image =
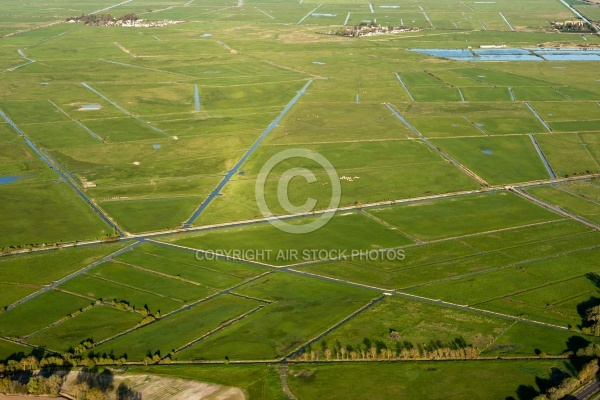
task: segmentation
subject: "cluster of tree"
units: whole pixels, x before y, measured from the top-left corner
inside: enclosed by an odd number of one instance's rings
[[[77,400],[104,400],[108,398],[113,398],[115,397],[109,396],[100,388],[91,386],[86,382],[79,382],[74,385],[70,394]],[[116,398],[119,400],[141,400],[142,396],[139,392],[135,391],[123,384],[121,384],[116,391]]]
[[[594,29],[592,25],[584,21],[567,21],[565,22],[552,22],[552,26],[556,29],[562,32],[594,32]]]
[[[327,32],[327,34],[334,35],[352,37],[356,37],[372,35],[377,35],[409,31],[419,29],[403,26],[396,27],[392,26],[385,26],[379,25],[374,21],[370,22],[363,22],[358,25],[353,26],[349,27],[343,27]]]
[[[98,14],[100,15],[92,14],[82,15],[79,17],[75,17],[67,18],[67,21],[75,21],[82,22],[86,25],[105,25],[110,22],[123,21],[136,21],[139,19],[137,15],[131,13],[125,15],[121,17],[116,18],[109,14]]]
[[[584,333],[596,336],[600,336],[600,305],[599,305],[586,309],[585,315],[584,326],[581,328]]]
[[[580,387],[595,378],[599,370],[598,359],[593,359],[584,365],[580,370],[577,377],[567,377],[558,386],[550,387],[545,393],[538,396],[533,400],[560,400],[572,393]]]
[[[61,354],[48,354],[37,356],[32,354],[19,360],[14,359],[10,359],[5,362],[0,362],[0,378],[8,374],[12,374],[20,372],[34,371],[40,368],[49,367],[82,367],[90,369],[99,366],[108,366],[112,365],[119,366],[127,363],[127,353],[117,357],[113,354],[100,353],[96,353],[92,350],[95,344],[92,338],[83,341],[76,346]],[[148,352],[144,359],[145,365],[163,363],[167,364],[171,362],[170,355],[163,357],[159,351],[154,353]]]
[[[585,347],[578,350],[577,350],[576,354],[578,357],[585,358],[600,358],[600,345],[591,343]]]
[[[368,338],[364,338],[362,342],[356,345],[342,345],[337,339],[333,346],[328,346],[327,341],[322,341],[319,349],[307,348],[299,357],[305,361],[317,361],[323,358],[328,361],[333,359],[340,360],[384,360],[407,359],[474,359],[478,357],[477,349],[467,344],[464,339],[460,337],[445,343],[439,340],[432,340],[428,343],[419,344],[415,346],[412,342],[400,340],[395,330],[390,329],[390,337],[396,341],[392,347],[380,340],[372,341]]]
[[[102,303],[99,301],[94,302],[96,303],[92,303],[85,307],[83,307],[69,314],[62,318],[58,321],[56,322],[63,322],[67,320],[75,317],[79,315],[84,312],[88,311],[94,307],[95,305],[99,305]]]
[[[105,368],[83,368],[77,375],[75,383],[67,388],[66,388],[71,396],[78,400],[103,400],[109,397],[108,393],[114,391],[114,377],[112,372]],[[118,395],[117,399],[122,399]],[[110,398],[114,398],[112,395]]]
[[[90,387],[88,383],[84,382],[79,382],[81,383],[76,383],[73,387],[71,394],[78,400],[105,400],[105,395],[101,389],[94,387]]]
[[[36,395],[45,395],[56,396],[59,394],[63,380],[59,375],[53,375],[47,378],[40,376],[31,377],[26,385],[10,377],[0,378],[0,393],[11,395],[23,394]]]
[[[30,355],[19,360],[12,359],[0,364],[0,377],[21,372],[34,371],[40,368],[49,367],[78,367],[93,368],[97,365],[123,365],[127,360],[127,356],[123,355],[117,358],[114,354],[105,354],[95,353],[87,350],[93,346],[92,340],[87,340],[75,348],[63,353],[42,356]]]
[[[120,383],[116,389],[113,374],[109,369],[103,368],[95,368],[91,369],[83,369],[78,373],[75,383],[66,388],[70,397],[79,400],[102,400],[106,399],[127,400],[142,400],[142,394],[128,387],[125,383]]]
[[[139,322],[137,326],[144,325],[153,321],[161,317],[160,310],[158,310],[153,314],[146,303],[141,309],[137,309],[133,306],[126,300],[120,300],[114,299],[108,303],[103,301],[102,299],[96,300],[96,304],[102,303],[103,304],[112,306],[119,310],[126,311],[135,312],[139,314],[143,317],[143,320]]]
[[[107,393],[114,390],[112,372],[104,366],[114,365],[118,366],[126,363],[126,355],[117,358],[113,355],[95,354],[89,350],[95,345],[92,340],[88,339],[76,347],[62,354],[44,355],[30,355],[19,360],[12,359],[4,363],[0,363],[0,393],[11,394],[49,395],[54,396],[59,395],[63,382],[64,373],[69,369],[75,367],[81,367],[76,382],[71,389],[71,395],[78,400],[102,400],[107,398]],[[120,384],[115,393],[117,400],[141,400],[141,395],[124,384]],[[153,362],[162,361],[158,352],[153,359]],[[47,372],[51,372],[53,374],[47,377]]]
[[[0,363],[0,393],[9,394],[51,395],[56,396],[59,392],[62,385],[62,377],[55,375],[49,377],[37,376],[30,377],[28,383],[21,383],[19,374],[25,372],[35,371],[48,364],[40,360],[35,356],[31,355],[20,360],[10,360],[6,363]]]
[[[172,361],[171,360],[169,356],[163,358],[160,353],[160,351],[158,351],[153,354],[152,355],[150,351],[144,358],[144,362],[146,365],[155,364],[156,364],[160,362],[168,364]]]

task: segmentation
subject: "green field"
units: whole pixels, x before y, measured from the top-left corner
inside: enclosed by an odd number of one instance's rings
[[[204,287],[199,285],[195,285],[184,281],[173,279],[166,279],[162,276],[154,274],[149,271],[136,269],[127,264],[115,263],[107,263],[89,272],[93,275],[123,284],[131,287],[135,287],[148,293],[155,293],[162,296],[182,302],[191,302],[204,297],[211,292]]]
[[[527,136],[511,136],[509,137],[495,137],[438,139],[434,139],[433,143],[448,152],[451,156],[491,184],[502,184],[547,179],[548,175],[541,160],[537,156],[535,148]]]
[[[133,257],[139,260],[140,258],[144,260],[143,264],[147,269],[150,265],[156,268],[163,267],[158,272],[164,271],[166,272],[170,271],[191,280],[196,276],[201,280],[205,279],[211,272],[227,276],[238,279],[216,284],[220,287],[225,284],[230,283],[237,283],[259,275],[267,271],[264,267],[242,262],[229,262],[221,260],[197,260],[194,250],[185,250],[175,247],[167,246],[156,243],[145,243],[134,249],[134,254],[141,253]]]
[[[134,326],[140,321],[140,316],[133,313],[129,313],[106,307],[96,307],[88,311],[63,323],[31,336],[29,341],[34,344],[45,346],[52,350],[65,351],[71,346],[78,344],[83,341],[88,339],[92,339],[96,342],[105,339]],[[105,324],[106,319],[111,321],[110,327]]]
[[[0,229],[0,246],[4,248],[70,242],[83,238],[90,239],[100,238],[112,235],[112,230],[103,224],[90,208],[77,197],[65,183],[52,183],[32,183],[23,186],[19,184],[3,187],[0,191],[0,200],[7,215],[11,215],[10,219],[4,221]],[[22,226],[28,226],[29,230],[23,230]]]
[[[36,254],[35,253],[22,255],[16,257],[0,259],[0,281],[5,282],[34,284],[39,285],[48,284],[81,269],[126,246],[127,244],[117,243],[91,247],[83,247]]]
[[[557,176],[569,176],[590,172],[600,171],[600,165],[588,146],[592,143],[585,143],[582,135],[575,134],[536,135],[536,139]]]
[[[123,254],[116,259],[132,266],[136,266],[144,268],[149,271],[153,271],[171,279],[181,278],[186,280],[191,283],[200,285],[199,291],[203,288],[214,288],[223,289],[240,283],[244,281],[249,277],[256,276],[265,271],[261,267],[247,266],[243,266],[239,269],[245,269],[248,275],[241,274],[237,271],[227,271],[228,263],[223,263],[218,260],[197,260],[194,253],[189,251],[185,252],[185,260],[169,258],[169,256],[164,257],[162,252],[158,251],[158,255],[146,253],[138,250]]]
[[[366,211],[400,229],[424,240],[438,239],[506,228],[512,226],[525,225],[538,222],[556,220],[558,217],[513,195],[501,192],[465,196],[433,202],[417,202],[412,204],[375,209]],[[450,226],[440,224],[441,220]],[[494,210],[494,214],[490,214],[489,210]]]
[[[323,365],[306,367],[293,365],[292,369],[298,376],[290,379],[290,386],[294,393],[309,398],[317,398],[322,396],[333,399],[362,399],[365,393],[372,399],[385,399],[395,396],[405,396],[411,398],[426,397],[432,399],[445,399],[449,397],[467,397],[473,399],[504,398],[516,395],[520,385],[532,387],[534,393],[536,383],[532,376],[537,376],[543,379],[547,377],[553,367],[565,368],[561,362],[557,363],[550,361],[521,361],[502,363],[489,361],[473,363],[456,362],[452,363],[404,363],[397,365],[382,363],[351,364],[338,366],[330,365]],[[489,386],[490,381],[501,381],[496,385]],[[311,372],[302,374],[302,371]]]
[[[199,197],[191,197],[187,198],[161,199],[132,200],[128,201],[111,201],[100,203],[105,210],[118,219],[125,230],[132,232],[141,232],[157,230],[163,230],[178,227],[184,219],[192,213],[199,203]]]
[[[253,297],[260,297],[274,302],[258,313],[242,321],[226,331],[221,332],[210,338],[187,350],[179,356],[183,359],[223,359],[226,355],[231,359],[272,359],[282,357],[290,353],[317,334],[340,320],[346,315],[366,304],[376,294],[364,289],[351,288],[333,283],[320,281],[315,279],[281,273],[276,273],[237,290],[240,294]],[[272,328],[265,332],[266,325]]]
[[[73,279],[61,286],[61,289],[81,295],[96,300],[100,299],[106,302],[117,302],[124,301],[139,310],[146,306],[153,312],[157,311],[166,312],[172,311],[183,306],[183,302],[160,296],[161,295],[146,292],[114,282],[101,280],[93,276],[84,275]]]
[[[513,322],[483,315],[478,315],[416,302],[402,298],[394,297],[389,297],[327,336],[323,339],[330,345],[340,342],[343,347],[351,345],[355,348],[363,346],[363,339],[368,338],[372,343],[379,340],[384,342],[388,349],[395,350],[396,343],[401,343],[407,340],[416,345],[438,340],[445,343],[460,337],[464,338],[467,343],[481,349],[485,348],[506,330]],[[391,335],[395,331],[398,335]]]
[[[598,248],[591,250],[581,250],[568,255],[554,257],[547,260],[542,259],[507,268],[489,272],[485,274],[473,276],[467,279],[444,281],[407,290],[408,292],[432,298],[440,298],[463,304],[476,305],[483,308],[490,308],[488,302],[542,286],[559,282],[589,273],[594,273],[598,270],[590,263],[598,254]],[[570,318],[561,317],[563,327],[573,322],[573,316],[577,315],[577,309],[570,309]],[[519,316],[518,303],[511,314]]]
[[[232,296],[221,296],[183,311],[168,319],[156,323],[106,343],[98,347],[98,351],[107,353],[112,352],[120,355],[126,354],[128,359],[141,360],[149,353],[153,354],[158,351],[163,356],[194,340],[199,339],[204,335],[228,320],[250,311],[259,305],[254,301]]]
[[[465,283],[474,276],[528,261],[538,259],[540,253],[549,258],[559,255],[567,251],[577,251],[594,245],[598,237],[579,224],[562,220],[533,226],[478,234],[444,240],[422,246],[412,246],[404,248],[404,260],[387,261],[381,260],[351,259],[326,263],[319,263],[302,266],[301,270],[348,281],[360,283],[387,289],[415,287],[437,282],[449,281],[463,278]],[[594,264],[587,264],[591,271]],[[569,312],[573,314],[576,310],[572,308]]]
[[[9,358],[20,354],[27,355],[31,353],[31,349],[27,347],[17,344],[10,342],[2,341],[0,344],[0,359],[5,360]]]
[[[13,337],[21,337],[35,332],[48,326],[53,323],[78,310],[91,304],[92,301],[61,292],[55,291],[50,291],[32,299],[23,305],[12,310],[7,311],[4,315],[0,316],[2,320],[2,325],[0,333],[4,336]]]
[[[558,0],[372,2],[363,0],[110,0],[0,1],[0,360],[71,351],[87,366],[123,357],[127,365],[110,367],[113,374],[153,374],[241,388],[247,399],[531,399],[566,376],[575,376],[582,363],[564,356],[600,339],[587,333],[586,308],[599,304],[600,198],[600,36],[586,32],[559,32],[549,23],[577,20],[575,13]],[[299,234],[282,231],[272,221],[277,218],[293,230],[302,230],[330,210],[333,218],[317,229]],[[566,1],[590,19],[600,21],[600,8],[578,0]],[[135,13],[136,26],[120,26],[116,18]],[[462,350],[480,358],[458,360]],[[586,61],[568,60],[574,54],[586,55]],[[549,49],[569,57],[554,60]]]
[[[25,286],[10,284],[2,284],[1,288],[0,299],[0,307],[6,307],[19,300],[37,291],[39,287],[33,286]]]
[[[569,191],[569,187],[562,188],[561,186],[548,186],[544,187],[529,189],[529,192],[534,195],[553,204],[557,205],[564,209],[574,213],[586,219],[596,223],[600,223],[600,211],[598,208],[598,202],[592,199],[586,198],[574,192]]]
[[[336,252],[343,250],[350,250],[364,251],[393,248],[411,244],[411,240],[401,233],[375,221],[360,213],[354,213],[338,214],[323,228],[303,236],[304,240],[300,242],[293,241],[294,234],[283,233],[271,225],[267,224],[259,224],[244,228],[233,228],[212,232],[211,231],[169,238],[175,244],[209,251],[228,250],[236,249],[248,254],[245,258],[256,257],[256,261],[276,265],[293,264],[304,261],[317,260],[319,250]],[[295,251],[292,255],[288,257],[286,251]],[[292,220],[291,224],[304,222]],[[312,253],[316,248],[317,254]]]

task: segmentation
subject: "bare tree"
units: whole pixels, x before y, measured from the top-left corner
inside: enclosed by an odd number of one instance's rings
[[[373,347],[370,348],[370,354],[372,359],[377,359],[377,348],[373,346]]]

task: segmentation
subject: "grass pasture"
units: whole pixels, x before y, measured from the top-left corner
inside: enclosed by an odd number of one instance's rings
[[[504,88],[490,87],[469,87],[461,89],[463,94],[466,101],[482,102],[487,101],[511,101],[511,97],[509,91]]]
[[[15,257],[0,259],[0,281],[18,284],[46,285],[61,278],[79,270],[106,256],[117,251],[127,244],[115,243],[113,244],[103,244],[99,246],[73,248],[65,251],[61,250],[43,253],[37,253],[20,255]]]
[[[12,342],[4,341],[0,341],[0,360],[6,360],[12,358],[19,358],[23,356],[29,355],[31,352],[31,348],[17,344]]]
[[[559,186],[544,186],[546,187],[532,188],[528,190],[531,194],[549,202],[558,205],[562,208],[581,216],[586,219],[596,223],[600,223],[600,214],[598,208],[598,203],[590,199],[587,199],[576,194],[564,190]]]
[[[581,276],[554,284],[531,290],[511,296],[504,297],[500,300],[496,300],[486,304],[486,308],[501,310],[517,310],[522,312],[522,315],[526,315],[537,320],[545,321],[556,324],[564,325],[565,321],[569,324],[574,327],[578,326],[581,322],[581,315],[579,314],[577,305],[584,303],[598,294],[598,289],[595,283],[589,278],[585,276]]]
[[[113,352],[120,355],[125,354],[129,360],[142,360],[148,353],[155,354],[158,350],[163,357],[173,350],[185,345],[189,342],[197,339],[227,321],[249,311],[258,306],[258,302],[229,295],[224,295],[200,304],[126,335],[101,345],[96,350],[108,353]]]
[[[188,283],[184,281],[172,279],[166,279],[162,276],[145,271],[136,269],[126,264],[113,262],[111,263],[106,263],[90,271],[91,274],[104,278],[114,280],[125,285],[136,287],[150,293],[156,293],[181,302],[191,302],[201,299],[212,292],[204,287]]]
[[[346,286],[304,277],[277,272],[236,290],[240,294],[274,301],[258,313],[246,318],[230,328],[217,334],[181,353],[180,359],[223,359],[226,355],[231,359],[271,359],[281,357],[291,352],[323,330],[337,322],[344,316],[366,304],[376,296],[375,292],[360,288],[350,288]],[[271,326],[266,332],[264,326]]]
[[[549,258],[567,252],[579,250],[594,246],[597,236],[584,226],[574,222],[561,220],[553,222],[524,227],[460,237],[455,239],[443,240],[422,246],[411,246],[403,248],[404,258],[391,261],[356,259],[349,258],[345,260],[326,263],[320,263],[298,267],[302,271],[352,282],[388,289],[406,289],[454,279],[468,279],[473,276],[531,260],[535,260],[542,254]]]
[[[411,131],[399,122],[395,117],[383,104],[339,104],[334,107],[323,108],[321,104],[303,102],[298,105],[290,115],[286,116],[279,129],[272,132],[267,139],[266,144],[285,144],[304,145],[322,142],[340,142],[369,139],[402,139],[414,136]],[[379,128],[374,131],[373,126],[377,126]]]
[[[428,138],[444,137],[467,136],[480,136],[485,134],[464,117],[444,117],[422,118],[415,117],[410,119],[410,123],[423,135]]]
[[[597,270],[592,261],[597,254],[597,248],[587,250],[580,250],[567,255],[523,263],[516,266],[469,277],[465,279],[447,281],[407,290],[408,292],[432,298],[440,298],[461,304],[469,304],[486,309],[493,308],[493,300],[500,299],[510,295],[541,286],[580,276]],[[572,323],[573,317],[562,316],[562,327]],[[522,314],[517,303],[516,307],[510,307],[512,316]],[[570,315],[577,315],[577,310],[570,310]],[[508,312],[507,307],[504,312]]]
[[[0,94],[0,197],[0,360],[28,355],[34,346],[62,352],[93,338],[92,353],[127,357],[126,374],[154,374],[237,387],[250,399],[399,399],[532,399],[564,371],[578,373],[568,359],[544,359],[599,339],[582,333],[582,315],[598,298],[599,234],[595,228],[549,210],[512,192],[511,185],[595,224],[600,224],[600,102],[598,60],[586,49],[588,61],[508,61],[507,54],[526,54],[522,49],[599,47],[598,35],[558,32],[548,23],[577,18],[557,0],[373,2],[361,0],[207,0],[159,1],[57,0],[52,3],[0,0]],[[333,165],[341,191],[338,213],[319,230],[299,235],[285,233],[264,220],[256,199],[257,176],[270,158],[294,148],[321,155]],[[315,221],[330,204],[333,185],[324,167],[311,158],[292,157],[274,166],[263,189],[270,214],[297,226]],[[296,350],[346,345],[396,348],[404,340],[421,347],[459,338],[493,360],[413,360],[370,362],[337,359],[298,363]],[[68,17],[106,13],[118,17],[131,12],[146,20],[182,20],[178,24],[155,27],[92,26],[66,21]],[[332,33],[371,22],[419,30],[351,37]],[[97,205],[124,233],[120,239],[86,202]],[[303,215],[281,201],[283,191],[294,208],[314,198],[314,209]],[[591,18],[598,13],[578,0],[567,0]],[[83,195],[62,180],[53,168],[62,170]],[[447,155],[481,178],[482,182],[448,160]],[[376,259],[348,256],[357,251],[378,255]],[[558,179],[552,179],[541,158],[545,157]],[[230,257],[212,258],[211,251],[229,252]],[[162,365],[144,365],[157,354]],[[444,50],[439,58],[419,51]],[[293,396],[281,389],[286,380]],[[50,166],[39,153],[51,156]]]
[[[312,251],[324,251],[334,253],[344,250],[350,251],[354,250],[361,251],[374,250],[399,247],[413,242],[399,231],[393,231],[389,228],[359,213],[348,213],[334,216],[330,222],[321,229],[304,235],[302,242],[295,242],[291,240],[296,235],[287,233],[283,233],[272,225],[264,223],[241,228],[232,228],[222,231],[194,233],[173,240],[169,238],[172,243],[188,247],[212,251],[233,249],[247,251],[250,256],[259,255],[257,261],[277,265],[295,264],[299,262],[317,259],[318,255]],[[290,223],[304,223],[307,221],[299,221],[291,220]]]
[[[0,308],[6,307],[23,298],[33,293],[40,289],[35,286],[26,286],[11,284],[0,284]]]
[[[523,101],[558,101],[567,99],[558,92],[548,87],[518,87],[513,89],[514,94],[516,100]]]
[[[244,281],[244,278],[235,274],[226,273],[213,268],[212,260],[207,262],[197,260],[193,252],[186,252],[187,261],[175,261],[175,260],[134,250],[134,251],[123,254],[116,258],[117,261],[134,266],[141,267],[147,270],[166,275],[172,279],[182,278],[188,280],[206,288],[213,288],[224,289],[238,284]]]
[[[48,347],[49,349],[61,351],[68,351],[70,346],[75,346],[87,339],[92,339],[96,342],[110,337],[135,326],[142,319],[138,314],[121,311],[108,307],[94,307],[94,308],[51,328],[31,336],[29,340],[30,343]],[[105,325],[107,320],[111,321],[111,325]]]
[[[433,143],[440,147],[458,161],[491,184],[501,184],[548,179],[548,174],[529,137],[523,136],[511,136],[509,137],[486,137],[465,139],[461,138],[445,139],[433,139]]]
[[[598,161],[590,150],[589,144],[584,142],[582,135],[578,134],[556,134],[552,135],[537,135],[536,140],[542,149],[547,159],[557,176],[570,176],[583,173],[600,171],[600,165]]]
[[[520,361],[501,363],[490,361],[471,363],[442,362],[393,364],[385,363],[356,363],[341,365],[316,365],[308,368],[309,373],[299,374],[307,368],[293,366],[290,381],[290,388],[295,394],[309,398],[316,398],[322,396],[332,399],[360,399],[366,391],[372,399],[385,399],[396,396],[405,396],[411,398],[426,397],[432,399],[445,399],[449,397],[467,397],[471,399],[503,398],[516,395],[519,386],[530,387],[536,394],[536,377],[547,378],[553,368],[567,369],[563,363],[552,360],[544,360]],[[372,379],[364,380],[365,374],[373,374]],[[489,385],[490,381],[500,382],[496,385]]]
[[[505,228],[515,225],[525,225],[539,222],[557,220],[557,216],[514,195],[502,192],[464,196],[451,199],[397,206],[368,210],[368,212],[398,228],[424,240],[431,240],[459,236]],[[451,225],[442,225],[438,223],[443,220],[447,222],[452,221]],[[495,217],[487,212],[491,209],[495,210]]]
[[[597,179],[592,179],[588,181],[579,182],[572,184],[563,185],[562,188],[570,192],[588,200],[596,201],[600,200],[600,187],[597,185],[598,181]]]
[[[22,305],[7,312],[0,316],[0,332],[3,336],[20,337],[33,333],[48,326],[81,308],[88,306],[92,301],[72,295],[56,291],[50,291],[36,297]]]
[[[168,229],[178,227],[198,206],[201,202],[201,198],[195,197],[177,198],[166,199],[162,198],[154,199],[103,202],[99,204],[122,225],[125,230],[132,232],[143,232]]]
[[[344,346],[351,345],[355,348],[362,343],[364,338],[368,338],[373,342],[377,340],[383,341],[388,348],[394,349],[397,341],[409,341],[416,344],[428,343],[432,340],[446,342],[451,341],[458,337],[463,337],[467,343],[480,348],[484,348],[504,332],[513,322],[484,315],[472,314],[467,312],[420,303],[395,296],[387,298],[340,328],[327,335],[323,340],[331,344],[339,342]],[[394,331],[399,333],[398,340],[389,335]]]
[[[181,269],[187,265],[222,274],[231,276],[243,280],[252,278],[266,272],[266,268],[260,266],[242,262],[234,262],[221,260],[201,261],[196,259],[195,251],[188,249],[183,249],[162,244],[154,241],[154,243],[146,243],[137,247],[134,251],[142,253],[148,259],[157,258],[156,263],[151,263],[150,265],[159,265],[160,260],[172,266],[182,264]],[[145,261],[144,266],[148,265]],[[187,277],[189,280],[194,278]],[[182,274],[183,278],[187,276]]]
[[[461,97],[457,89],[446,87],[438,87],[424,86],[422,87],[413,87],[409,89],[416,101],[431,102],[440,102],[461,101]]]
[[[0,227],[0,246],[7,248],[12,246],[35,245],[69,242],[83,239],[91,239],[102,238],[113,234],[112,229],[108,226],[94,213],[92,209],[79,198],[65,182],[58,182],[53,181],[45,183],[17,184],[3,186],[0,190],[0,201],[3,205],[3,211],[12,218],[4,220]]]
[[[436,152],[421,142],[404,140],[336,143],[321,143],[303,147],[321,154],[332,163],[340,180],[341,192],[340,206],[344,206],[376,202],[399,198],[415,197],[448,192],[455,190],[465,190],[477,188],[476,183],[446,161]],[[261,215],[255,202],[248,202],[247,198],[255,198],[256,177],[264,164],[273,156],[281,151],[297,147],[267,146],[258,149],[242,167],[243,175],[238,174],[207,209],[206,216],[202,215],[195,221],[195,225],[259,218]],[[265,196],[267,204],[274,215],[285,215],[290,214],[282,208],[276,196],[279,179],[287,168],[298,167],[307,168],[314,172],[318,179],[318,183],[312,184],[300,179],[292,180],[288,188],[288,195],[292,204],[303,204],[307,197],[314,198],[317,202],[315,210],[328,209],[331,198],[331,179],[325,172],[322,165],[303,157],[295,157],[279,164],[270,172],[265,183]]]
[[[163,313],[172,311],[183,306],[183,302],[170,299],[156,294],[145,292],[136,288],[123,285],[118,282],[102,280],[93,275],[92,276],[84,275],[73,279],[59,287],[62,289],[80,295],[89,297],[91,302],[100,299],[106,302],[119,302],[123,301],[140,310],[147,306],[151,312],[155,312],[159,310]]]

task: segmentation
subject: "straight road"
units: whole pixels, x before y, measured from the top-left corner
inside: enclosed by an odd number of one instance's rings
[[[590,383],[577,393],[573,395],[576,399],[581,400],[586,400],[590,398],[596,393],[600,390],[600,381],[598,380],[597,380]]]

